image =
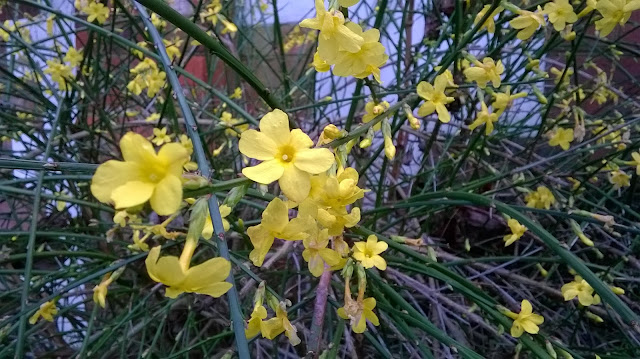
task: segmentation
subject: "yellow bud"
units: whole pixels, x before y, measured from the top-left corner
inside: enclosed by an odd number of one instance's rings
[[[332,140],[341,137],[342,133],[340,129],[336,126],[332,124],[328,124],[323,130],[323,134],[325,138],[332,139]]]
[[[360,148],[366,148],[370,146],[372,142],[371,139],[367,138],[366,138],[362,140],[359,145]]]
[[[593,321],[597,323],[601,323],[604,322],[603,318],[595,314],[588,311],[586,311],[585,314],[586,317]]]
[[[391,137],[385,137],[384,144],[384,149],[386,157],[390,160],[392,160],[395,156],[396,152],[396,148],[393,143]]]
[[[547,277],[548,273],[548,271],[539,263],[537,263],[536,266],[538,269],[540,273],[543,277]]]
[[[610,289],[617,295],[621,295],[625,294],[625,290],[619,287],[615,286],[610,286]]]

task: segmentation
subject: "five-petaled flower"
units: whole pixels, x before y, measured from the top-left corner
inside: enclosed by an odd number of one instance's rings
[[[552,133],[548,142],[550,146],[559,146],[565,151],[570,148],[570,144],[574,139],[574,130],[570,128],[569,129],[559,128]]]
[[[377,236],[373,235],[369,235],[366,241],[355,242],[353,248],[353,258],[360,262],[364,268],[369,268],[376,267],[381,270],[385,270],[387,268],[387,264],[380,254],[389,248],[387,242],[379,242]]]
[[[284,194],[290,199],[296,202],[301,202],[308,196],[311,185],[310,180],[312,174],[318,174],[326,171],[334,164],[335,160],[331,151],[325,148],[312,148],[313,142],[306,134],[299,129],[289,130],[288,117],[283,111],[277,109],[263,116],[260,122],[260,131],[251,129],[242,133],[239,143],[239,151],[248,157],[264,161],[257,165],[252,167],[246,167],[241,171],[245,176],[254,181],[263,184],[269,184],[277,180]]]
[[[516,219],[510,218],[508,221],[508,225],[512,233],[504,236],[505,247],[510,245],[523,236],[527,229],[527,227],[519,223]]]
[[[525,332],[532,334],[536,334],[540,331],[538,326],[544,322],[544,317],[532,312],[532,305],[527,299],[521,301],[521,311],[517,314],[510,311],[505,311],[505,315],[513,319],[513,323],[510,332],[513,337],[516,338],[520,337]]]
[[[574,281],[564,284],[561,288],[562,293],[565,301],[569,301],[577,297],[580,304],[584,306],[588,306],[598,304],[601,302],[600,297],[596,294],[594,294],[594,290],[587,281],[583,279],[579,276],[575,276]]]
[[[169,215],[174,213],[179,209],[182,199],[182,187],[181,176],[183,172],[183,166],[189,159],[187,152],[180,143],[172,143],[166,144],[156,153],[151,143],[141,135],[129,132],[122,137],[120,145],[124,161],[110,160],[100,165],[92,178],[91,189],[92,194],[100,201],[104,203],[113,203],[117,209],[134,207],[150,201],[152,209],[160,215]]]
[[[468,67],[463,72],[468,81],[476,81],[479,87],[485,89],[487,82],[492,82],[493,87],[496,88],[500,87],[501,81],[500,75],[504,72],[505,68],[500,59],[497,63],[491,58],[485,57],[482,62],[475,60],[473,61],[474,67]]]
[[[376,305],[376,299],[371,297],[360,300],[348,300],[348,304],[338,309],[337,313],[341,318],[350,320],[351,326],[354,333],[363,333],[366,328],[366,321],[369,320],[374,326],[379,326],[379,320],[377,316],[373,311]]]
[[[55,301],[51,300],[46,302],[42,304],[36,312],[30,317],[29,322],[31,324],[35,324],[38,320],[41,317],[49,322],[53,322],[53,318],[58,312]]]
[[[450,114],[446,107],[446,105],[454,101],[454,98],[446,95],[445,92],[447,86],[449,82],[448,76],[444,74],[439,74],[434,81],[434,85],[423,81],[418,84],[417,89],[417,94],[425,100],[418,110],[418,116],[426,116],[436,111],[438,115],[439,120],[444,123],[448,123],[451,119]]]

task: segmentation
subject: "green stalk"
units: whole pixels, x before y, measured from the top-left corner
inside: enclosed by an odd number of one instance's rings
[[[185,119],[187,133],[193,143],[195,157],[199,169],[204,177],[209,179],[212,175],[198,130],[197,124],[184,96],[182,88],[169,59],[161,37],[157,30],[153,25],[147,12],[141,4],[148,1],[140,1],[135,4],[155,45],[166,74]],[[238,355],[241,359],[250,358],[247,340],[244,331],[244,317],[241,310],[239,298],[232,271],[225,280],[233,285],[227,293]],[[208,203],[210,216],[212,220],[220,256],[229,261],[230,257],[229,249],[227,244],[218,202],[216,196],[209,196]],[[202,43],[200,34],[196,33],[191,36]],[[162,16],[167,17],[166,15],[158,12]],[[196,25],[190,22],[188,23],[194,26]]]

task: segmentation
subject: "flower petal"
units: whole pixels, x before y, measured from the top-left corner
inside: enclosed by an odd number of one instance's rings
[[[261,224],[266,229],[271,232],[282,232],[289,223],[288,210],[287,204],[279,198],[274,198],[267,206],[265,210],[263,211]]]
[[[187,270],[186,277],[181,286],[189,290],[194,291],[196,289],[208,287],[209,285],[225,281],[229,274],[231,269],[231,266],[229,261],[221,257],[215,257],[200,264],[192,267]]]
[[[280,187],[285,195],[290,199],[296,202],[301,202],[308,196],[310,189],[310,177],[309,173],[303,171],[294,166],[287,167],[279,180]]]
[[[277,151],[276,143],[268,136],[264,133],[251,129],[241,133],[239,144],[239,149],[241,153],[248,157],[260,160],[268,160],[273,159]]]
[[[128,132],[120,139],[120,148],[125,161],[136,162],[143,164],[148,162],[156,157],[156,153],[152,144],[145,138],[141,135],[133,132]]]
[[[333,154],[329,149],[323,148],[317,148],[315,149],[308,149],[297,151],[293,161],[294,165],[299,169],[308,173],[315,174],[321,173],[327,170],[336,162]]]
[[[255,166],[251,167],[247,167],[243,168],[242,173],[248,178],[256,182],[263,184],[269,184],[281,178],[285,170],[283,166],[281,166],[279,162],[275,160],[269,160],[261,163]]]
[[[313,146],[313,142],[308,135],[299,129],[293,129],[291,133],[289,140],[290,145],[297,150],[307,149]]]
[[[278,145],[285,144],[289,141],[290,132],[289,128],[288,115],[279,109],[276,109],[264,115],[260,121],[259,127],[261,132],[267,136]]]
[[[157,158],[167,168],[167,172],[175,176],[180,176],[183,172],[182,168],[185,163],[189,161],[190,156],[184,146],[179,143],[169,143],[162,146],[158,153]]]
[[[155,185],[149,182],[135,181],[130,181],[115,189],[111,194],[111,199],[117,209],[133,207],[144,203],[150,199],[154,191]]]
[[[150,203],[153,210],[159,215],[170,215],[179,210],[182,199],[182,183],[178,177],[173,175],[168,175],[156,184],[154,192],[150,199]]]
[[[257,225],[247,229],[247,232],[254,247],[254,249],[250,252],[249,257],[255,266],[261,266],[267,253],[268,253],[274,241],[274,237],[270,234],[268,230],[261,225]]]
[[[112,201],[111,196],[113,191],[117,188],[129,182],[139,180],[141,176],[141,172],[140,168],[137,164],[129,162],[125,162],[114,160],[110,160],[98,166],[98,167],[92,179],[91,186],[91,191],[95,198],[104,203],[109,203]]]

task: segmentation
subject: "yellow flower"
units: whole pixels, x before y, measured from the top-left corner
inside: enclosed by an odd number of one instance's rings
[[[166,256],[160,257],[160,246],[156,246],[150,250],[145,262],[148,273],[152,280],[162,283],[168,287],[165,295],[170,298],[175,298],[183,292],[205,294],[216,298],[221,296],[229,290],[232,285],[224,280],[229,276],[231,268],[230,262],[225,259],[220,257],[212,258],[201,264],[189,268],[189,262],[184,260],[182,255],[180,259],[174,256]],[[188,239],[185,247],[194,242]],[[189,251],[186,247],[184,251]]]
[[[385,112],[390,106],[390,105],[387,101],[383,101],[376,103],[372,101],[365,104],[365,113],[362,118],[362,122],[365,123],[369,122],[379,115]],[[373,130],[378,131],[381,127],[381,120],[373,126]]]
[[[66,53],[63,59],[66,63],[67,61],[71,67],[78,67],[81,62],[83,58],[81,51],[77,51],[74,47],[70,47]]]
[[[150,200],[151,208],[160,215],[170,215],[179,209],[182,198],[182,183],[180,178],[183,164],[189,160],[189,156],[183,146],[178,143],[172,143],[166,144],[156,153],[151,143],[141,135],[130,132],[121,137],[120,146],[125,161],[110,160],[100,165],[94,174],[91,185],[91,192],[100,202],[107,203],[113,202],[117,209],[128,208],[140,205]]]
[[[160,146],[164,144],[165,143],[170,143],[171,141],[171,136],[167,134],[167,127],[161,128],[163,129],[155,128],[153,129],[153,133],[154,135],[152,141],[156,146]]]
[[[559,146],[565,151],[570,148],[570,144],[574,139],[574,129],[568,129],[558,128],[551,136],[548,142],[550,146]]]
[[[344,25],[355,34],[364,39],[359,51],[355,52],[341,51],[335,60],[335,65],[333,69],[333,74],[344,77],[353,76],[357,78],[363,78],[374,72],[379,74],[379,67],[385,64],[389,57],[385,52],[385,47],[379,42],[380,34],[379,29],[370,29],[364,32],[360,26],[355,23],[351,22]],[[368,68],[378,69],[377,71]]]
[[[387,266],[386,261],[379,255],[388,248],[388,244],[385,242],[378,242],[378,238],[374,235],[369,235],[365,243],[363,241],[354,243],[353,250],[353,258],[361,263],[364,268],[372,268],[374,266],[380,270],[385,270]]]
[[[88,15],[87,20],[89,22],[97,21],[100,24],[104,24],[109,16],[109,8],[105,7],[102,3],[98,3],[93,1],[91,1],[88,6],[82,9],[82,12]]]
[[[156,95],[162,88],[164,88],[166,76],[167,75],[163,72],[158,71],[151,74],[146,78],[147,90],[147,96],[152,97]]]
[[[219,205],[219,211],[222,218],[223,227],[225,232],[229,231],[230,227],[229,221],[225,219],[231,212],[231,208],[225,204]],[[208,213],[202,233],[202,237],[206,239],[210,239],[212,237],[214,230],[211,217]]]
[[[501,83],[500,75],[504,72],[504,67],[500,59],[497,63],[491,58],[485,57],[482,63],[477,60],[472,61],[476,67],[470,67],[464,70],[464,74],[468,81],[476,81],[479,87],[485,89],[487,82],[492,81],[493,87],[498,88]]]
[[[355,33],[345,25],[345,20],[343,14],[338,11],[327,12],[323,0],[315,0],[316,18],[305,19],[300,23],[300,27],[315,29],[320,31],[318,49],[319,54],[321,58],[330,63],[335,63],[335,59],[340,53],[340,51],[345,51],[353,53],[360,51],[364,41],[363,37]]]
[[[296,202],[302,202],[307,196],[311,187],[310,180],[311,174],[318,174],[326,171],[334,164],[335,158],[329,149],[323,148],[311,149],[313,142],[306,134],[299,129],[289,130],[288,117],[283,111],[277,109],[263,116],[260,122],[260,132],[252,129],[243,132],[239,142],[239,151],[248,157],[264,161],[256,166],[243,168],[242,173],[250,179],[261,184],[269,184],[277,180],[284,194],[290,199]]]
[[[245,131],[249,128],[249,124],[245,123],[241,125],[242,121],[238,119],[232,117],[232,114],[224,110],[220,118],[221,122],[228,128],[225,130],[225,134],[232,137],[237,137],[239,132],[240,134]]]
[[[636,174],[639,175],[640,175],[640,153],[638,152],[633,152],[631,155],[633,159],[633,160],[627,163],[633,166],[636,166]]]
[[[313,276],[319,277],[324,271],[325,267],[325,263],[331,267],[337,265],[341,260],[340,254],[334,250],[327,247],[329,243],[329,238],[328,229],[323,229],[314,233],[302,241],[305,248],[302,254],[303,258],[308,262],[308,267]]]
[[[245,330],[245,335],[247,338],[251,338],[261,333],[261,329],[263,321],[267,316],[267,311],[265,307],[260,303],[256,303],[250,318],[248,322],[247,327]]]
[[[490,113],[487,106],[483,101],[481,104],[482,109],[477,115],[476,120],[468,126],[471,131],[484,124],[485,126],[485,134],[488,135],[492,133],[494,129],[494,122],[498,121],[498,113]]]
[[[527,230],[527,227],[521,224],[516,220],[512,218],[508,220],[508,225],[511,230],[512,234],[504,236],[503,240],[505,241],[505,247],[506,247],[512,244],[517,240],[522,237]]]
[[[100,284],[93,288],[93,301],[98,304],[103,308],[105,308],[106,303],[106,298],[108,290],[108,286],[123,272],[124,267],[120,267],[122,268],[115,272],[106,274]]]
[[[548,188],[543,186],[538,186],[535,192],[528,193],[525,197],[526,205],[529,207],[543,209],[550,209],[551,205],[555,204],[556,200],[552,192]]]
[[[524,41],[530,38],[540,26],[544,27],[546,24],[543,11],[539,5],[536,12],[534,12],[523,10],[518,10],[518,16],[508,23],[515,29],[520,30],[517,35],[517,38]]]
[[[602,15],[602,19],[595,21],[596,28],[601,36],[605,37],[610,33],[617,24],[622,26],[627,22],[631,15],[632,11],[640,9],[640,0],[597,0],[596,10]]]
[[[506,92],[502,93],[499,92],[493,93],[494,101],[491,106],[496,110],[497,113],[501,114],[505,110],[510,107],[514,100],[519,98],[523,98],[527,96],[527,92],[520,92],[512,95],[510,92],[511,87],[507,85]]]
[[[565,301],[568,301],[578,297],[579,303],[584,306],[596,305],[600,303],[600,298],[596,293],[594,296],[594,289],[589,285],[587,281],[583,279],[579,276],[575,276],[573,281],[563,285],[561,288],[562,293]]]
[[[449,81],[447,75],[441,74],[436,77],[433,85],[424,81],[419,83],[417,87],[417,92],[419,96],[426,100],[425,101],[418,110],[418,116],[425,116],[429,115],[435,111],[437,112],[439,120],[444,123],[448,123],[451,119],[450,114],[446,107],[446,105],[454,101],[454,98],[446,95],[445,91]]]
[[[231,99],[241,99],[242,97],[243,92],[241,88],[240,87],[236,87],[234,90],[233,94],[232,94],[228,97]]]
[[[222,23],[224,26],[222,30],[221,31],[222,34],[233,33],[237,32],[238,30],[237,26],[232,22],[223,17],[220,17],[220,19]]]
[[[289,221],[288,214],[288,207],[282,200],[276,198],[271,201],[262,214],[262,220],[259,225],[247,228],[247,232],[254,247],[248,256],[255,266],[261,266],[267,253],[270,249],[273,243],[275,238],[287,240],[301,240],[308,237],[309,234],[306,231],[316,225],[310,216],[297,217]]]
[[[16,31],[16,27],[15,26],[11,20],[5,20],[3,24],[4,29],[6,29],[6,31],[1,28],[0,29],[0,37],[4,42],[8,42],[10,38],[10,33]]]
[[[171,61],[172,61],[177,58],[181,55],[180,47],[183,41],[183,40],[180,39],[176,37],[171,41],[167,39],[162,40],[164,44],[166,49],[167,55]]]
[[[151,21],[154,26],[160,30],[165,27],[166,27],[167,23],[160,17],[155,13],[152,13],[151,16]]]
[[[262,322],[261,329],[262,337],[272,340],[284,331],[290,342],[294,346],[298,345],[301,341],[297,335],[297,328],[291,324],[287,316],[286,308],[284,303],[280,303],[276,310],[276,317]]]
[[[609,173],[609,181],[613,184],[615,189],[619,189],[623,187],[627,187],[630,186],[630,176],[628,175],[624,172],[620,170],[615,170]]]
[[[504,7],[498,6],[485,21],[480,28],[481,29],[486,28],[489,33],[495,33],[495,24],[494,17],[504,10]],[[491,7],[491,5],[485,5],[481,11],[477,14],[473,24],[476,25],[485,15]]]
[[[538,326],[544,322],[544,317],[533,313],[531,304],[527,299],[521,301],[521,310],[518,314],[508,311],[504,314],[513,319],[513,323],[510,332],[513,337],[516,338],[520,337],[525,331],[531,334],[536,334],[540,331]]]
[[[350,319],[352,330],[356,333],[363,333],[366,329],[366,321],[369,320],[374,326],[379,326],[379,320],[377,316],[373,311],[376,305],[376,299],[371,297],[363,300],[362,301],[358,300],[357,301],[349,300],[349,304],[342,307],[337,310],[337,314],[344,319]]]
[[[544,11],[548,16],[549,20],[553,25],[556,31],[561,31],[565,29],[566,25],[572,23],[577,22],[578,18],[574,11],[572,6],[568,0],[555,0],[548,3],[544,6]]]
[[[53,301],[48,301],[42,304],[38,310],[30,317],[29,322],[31,324],[35,324],[41,315],[43,319],[53,323],[53,318],[58,312],[55,301],[51,300]]]
[[[58,83],[60,89],[62,90],[66,89],[67,80],[70,80],[73,76],[71,67],[61,63],[57,58],[52,60],[46,60],[47,66],[43,73],[51,75],[52,80]]]

